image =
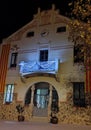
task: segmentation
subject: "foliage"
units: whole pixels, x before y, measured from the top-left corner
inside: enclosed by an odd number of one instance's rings
[[[24,110],[24,106],[23,106],[20,104],[19,103],[16,107],[18,113],[21,114],[22,114]]]
[[[79,44],[83,44],[83,49],[82,47],[81,52],[85,52],[84,53],[85,58],[84,65],[86,65],[90,66],[91,64],[91,0],[76,0],[71,3],[69,3],[69,5],[72,9],[73,7],[71,15],[72,20],[69,24],[70,29],[69,38],[71,40],[75,43],[76,47],[78,43]]]

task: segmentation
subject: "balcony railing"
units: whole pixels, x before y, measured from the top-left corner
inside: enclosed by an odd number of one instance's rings
[[[57,74],[58,72],[59,65],[58,60],[54,60],[56,61],[47,61],[43,62],[35,61],[28,61],[30,62],[21,61],[19,64],[20,68],[19,72],[20,71],[21,76],[25,76],[29,74],[38,73],[46,73],[53,74]]]

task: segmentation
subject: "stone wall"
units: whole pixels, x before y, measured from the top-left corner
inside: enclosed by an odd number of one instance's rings
[[[76,107],[74,107],[72,102],[72,98],[71,94],[68,94],[68,97],[67,102],[60,102],[59,107],[59,111],[57,115],[59,120],[59,123],[63,123],[76,124],[80,124],[91,125],[91,106],[87,106],[86,108]],[[16,105],[20,103],[16,101],[16,96],[18,95],[14,94],[14,102],[11,104],[3,104],[3,94],[0,94],[0,120],[17,120],[18,114],[16,109]],[[25,118],[26,121],[30,121],[32,118],[32,110],[31,108],[33,107],[29,106],[25,106],[25,110],[23,114],[24,114]]]
[[[91,107],[84,108],[78,107],[74,107],[69,104],[65,103],[60,103],[60,112],[58,113],[59,121],[59,122],[64,123],[65,123],[69,124],[67,123],[72,124],[87,124],[85,125],[90,124],[91,124],[91,113],[90,115],[91,111]]]
[[[9,104],[11,105],[7,104],[4,104],[3,101],[4,97],[3,93],[0,93],[0,119],[3,120],[16,120],[17,116],[16,110],[15,107],[16,107],[15,103]],[[18,95],[14,94],[14,103],[16,99],[16,96]]]
[[[59,109],[58,118],[59,116],[59,122],[64,123],[65,123],[69,124],[67,123],[72,124],[80,124],[91,125],[91,105],[89,104],[85,107],[76,107],[74,106],[72,100],[73,102],[73,98],[71,93],[68,93],[67,102],[60,102]],[[91,95],[90,93],[88,96],[86,93],[86,99],[90,100],[88,99],[89,97],[89,95]]]
[[[3,101],[3,97],[4,97],[2,93],[0,95],[0,120],[17,120],[18,118],[18,113],[16,109],[16,105],[21,104],[23,103],[21,102],[17,102],[17,94],[14,94],[14,96],[13,103],[9,104],[4,104]],[[32,115],[31,109],[32,111],[31,107],[27,106],[25,106],[25,109],[23,115],[25,116],[25,120],[29,121]]]

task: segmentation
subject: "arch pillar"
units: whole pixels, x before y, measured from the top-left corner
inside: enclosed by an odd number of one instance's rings
[[[34,103],[33,102],[34,95],[35,85],[32,85],[31,90],[31,105],[30,103],[31,108],[31,112],[33,112]]]
[[[50,91],[49,98],[48,111],[48,115],[52,114],[51,113],[51,109],[52,99],[52,86],[53,85],[49,84],[49,89]]]

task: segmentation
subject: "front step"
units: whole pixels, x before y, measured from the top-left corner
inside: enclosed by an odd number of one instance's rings
[[[31,119],[31,121],[36,122],[48,122],[48,117],[39,117],[33,116]]]
[[[47,117],[48,113],[48,108],[43,108],[43,109],[35,107],[33,109],[33,116],[36,117]]]

